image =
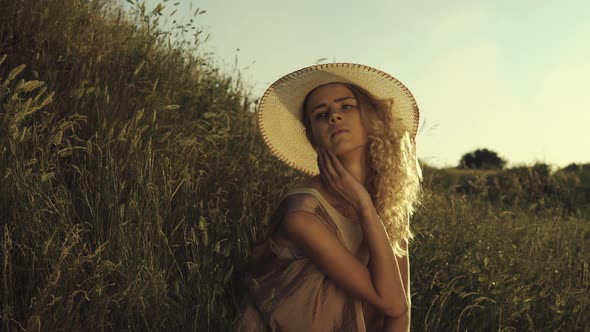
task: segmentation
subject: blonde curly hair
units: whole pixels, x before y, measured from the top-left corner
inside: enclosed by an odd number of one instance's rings
[[[420,167],[417,160],[414,139],[406,129],[401,126],[397,125],[401,120],[394,118],[391,109],[396,100],[381,100],[376,98],[369,92],[355,85],[340,82],[352,91],[359,103],[362,121],[368,133],[369,143],[369,165],[371,170],[367,184],[367,189],[371,195],[377,211],[387,232],[395,254],[400,257],[408,254],[406,245],[413,237],[409,222],[419,201],[422,175]],[[308,140],[313,144],[310,121],[306,111],[302,111],[302,118]],[[302,107],[305,107],[307,100],[307,96]]]

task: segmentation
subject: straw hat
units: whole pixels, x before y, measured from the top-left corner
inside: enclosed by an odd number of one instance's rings
[[[269,147],[273,154],[290,166],[311,175],[319,174],[317,163],[317,154],[307,139],[304,126],[301,121],[304,99],[309,92],[320,85],[335,82],[354,84],[368,91],[378,99],[393,99],[392,110],[394,119],[398,119],[395,125],[400,125],[409,132],[413,140],[418,130],[419,118],[419,110],[416,102],[410,91],[399,81],[390,75],[374,68],[358,64],[346,63],[330,63],[311,66],[296,71],[286,75],[274,82],[265,92],[259,104],[258,111],[258,125],[264,141]]]

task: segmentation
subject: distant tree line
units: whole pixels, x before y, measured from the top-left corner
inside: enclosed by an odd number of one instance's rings
[[[467,153],[463,155],[457,168],[468,169],[495,169],[497,170],[502,169],[506,166],[507,162],[506,160],[498,156],[496,152],[486,149],[478,149],[474,151]]]

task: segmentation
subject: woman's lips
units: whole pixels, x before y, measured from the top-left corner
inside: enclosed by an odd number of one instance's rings
[[[339,134],[344,133],[349,131],[344,129],[340,129],[338,130],[333,133],[332,134],[331,136],[333,137]]]

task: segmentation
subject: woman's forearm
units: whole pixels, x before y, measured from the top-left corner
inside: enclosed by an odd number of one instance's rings
[[[374,206],[362,209],[360,214],[361,220],[361,225],[371,257],[371,263],[369,266],[369,270],[374,287],[380,298],[384,301],[385,306],[389,309],[385,311],[386,316],[397,317],[402,316],[408,312],[409,308],[406,294],[405,293],[397,260],[394,254],[387,234],[379,216],[374,207]]]
[[[383,330],[385,332],[410,332],[410,313],[408,312],[401,316],[395,318],[387,316],[386,315]]]

